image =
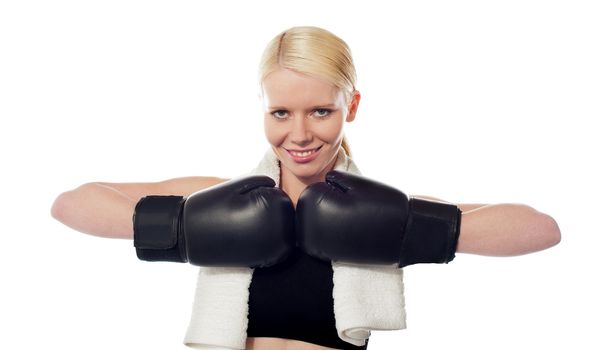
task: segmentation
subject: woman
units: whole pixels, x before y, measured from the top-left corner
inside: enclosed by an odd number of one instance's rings
[[[355,118],[361,96],[355,87],[356,75],[349,48],[340,38],[325,30],[314,27],[295,27],[281,33],[272,40],[264,51],[260,66],[261,97],[264,109],[265,135],[280,164],[279,186],[296,208],[301,196],[309,185],[324,182],[327,174],[333,170],[341,151],[348,157],[352,157],[343,132],[344,123],[352,122]],[[155,183],[88,183],[60,195],[53,204],[52,216],[63,223],[82,232],[104,237],[134,239],[133,215],[140,198],[151,195],[173,195],[187,197],[196,192],[229,181],[215,177],[193,176],[171,179]],[[460,234],[457,238],[456,252],[493,256],[510,256],[530,253],[551,247],[560,242],[560,231],[553,218],[528,206],[519,204],[456,204],[462,213],[459,223]],[[303,349],[366,348],[353,346],[338,339],[332,324],[319,332],[315,328],[307,338],[286,330],[275,333],[268,328],[266,332],[277,336],[265,336],[261,326],[265,319],[252,314],[246,345],[246,349]],[[260,291],[268,286],[277,286],[278,276],[293,276],[300,281],[304,272],[311,268],[324,275],[305,276],[314,284],[324,279],[323,287],[317,287],[325,296],[323,301],[304,299],[303,304],[319,303],[328,313],[333,301],[330,296],[330,264],[300,253],[294,255],[270,268],[255,269],[252,284]],[[270,299],[281,298],[283,292],[281,287],[270,288]],[[260,312],[265,306],[251,295],[250,305]],[[424,196],[412,196],[418,198],[441,202],[441,200]],[[301,296],[296,296],[292,302],[299,304]],[[316,323],[307,327],[318,327]]]

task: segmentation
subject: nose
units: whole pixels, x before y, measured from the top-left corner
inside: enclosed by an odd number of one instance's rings
[[[306,116],[298,116],[293,119],[292,127],[291,132],[291,141],[296,144],[300,146],[304,146],[312,141],[312,135],[308,123]]]

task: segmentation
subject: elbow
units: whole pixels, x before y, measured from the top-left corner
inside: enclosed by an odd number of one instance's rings
[[[555,219],[554,220],[551,216],[547,216],[548,218],[547,231],[547,235],[550,242],[550,247],[554,246],[560,243],[561,239],[561,234],[560,229]]]
[[[541,243],[542,249],[550,248],[559,244],[561,240],[561,234],[560,229],[555,219],[548,215],[544,214],[540,214],[541,216],[539,229],[538,235]]]
[[[53,218],[61,222],[62,222],[63,215],[65,210],[65,203],[67,199],[68,192],[64,192],[57,197],[53,203],[51,207],[50,213]]]
[[[50,215],[55,219],[65,224],[67,219],[71,216],[70,214],[75,208],[77,206],[76,201],[81,190],[88,188],[89,184],[85,184],[72,190],[66,191],[57,196],[52,205],[50,211]]]
[[[61,193],[55,200],[52,205],[50,210],[50,214],[53,218],[66,225],[67,225],[70,220],[77,205],[75,202],[77,193],[74,192],[77,190],[72,190]]]

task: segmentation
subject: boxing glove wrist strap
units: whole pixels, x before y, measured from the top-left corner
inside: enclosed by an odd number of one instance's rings
[[[460,232],[461,211],[456,205],[445,203],[414,198],[410,198],[408,202],[408,217],[400,254],[399,267],[420,263],[448,263],[454,259]]]
[[[180,228],[183,205],[185,198],[181,196],[162,196],[154,195],[141,198],[136,205],[132,219],[133,223],[134,239],[134,245],[139,259],[147,261],[160,261],[187,262],[183,230]]]

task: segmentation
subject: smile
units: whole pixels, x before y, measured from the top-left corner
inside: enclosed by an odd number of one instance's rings
[[[316,158],[319,153],[320,153],[320,149],[322,148],[322,144],[321,146],[315,149],[311,149],[306,151],[301,151],[289,150],[285,149],[290,157],[294,160],[299,163],[305,163],[311,161]]]

